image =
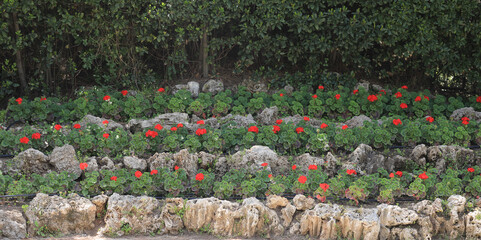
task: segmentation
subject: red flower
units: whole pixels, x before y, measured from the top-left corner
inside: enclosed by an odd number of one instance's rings
[[[117,181],[117,176],[112,176],[110,179],[110,180],[115,181]]]
[[[318,88],[318,89],[323,90],[324,90],[324,86],[320,85]]]
[[[281,130],[279,126],[275,125],[273,127],[273,132],[276,133],[277,133]]]
[[[103,98],[104,101],[109,101],[110,100],[110,96],[109,95],[105,95]]]
[[[161,92],[165,92],[165,89],[164,88],[160,88],[156,91]]]
[[[481,96],[479,96],[476,98],[476,102],[481,103]]]
[[[307,181],[307,177],[302,175],[298,178],[298,182],[302,184],[303,184]]]
[[[177,127],[173,127],[172,126],[171,131],[175,131],[173,132],[177,131]]]
[[[415,99],[415,102],[417,102],[421,101],[421,97],[419,96],[418,95]]]
[[[397,126],[398,125],[402,124],[402,121],[399,119],[393,119],[393,124]]]
[[[142,176],[142,172],[138,171],[135,172],[135,177],[140,178]]]
[[[335,97],[338,101],[339,100],[341,96],[339,95],[341,94],[336,94]]]
[[[154,175],[158,174],[158,170],[154,169],[152,170],[151,170],[150,174],[153,175]]]
[[[294,164],[292,167],[292,170],[296,170],[297,168],[296,164],[295,166]]]
[[[20,143],[28,144],[29,140],[27,137],[24,137],[20,138]]]
[[[405,103],[401,103],[400,106],[402,109],[405,109],[409,106]]]
[[[258,133],[259,130],[258,129],[256,126],[252,126],[248,128],[248,132],[251,132]]]
[[[382,89],[382,90],[379,91],[379,93],[384,93],[384,95],[386,95],[386,91]]]
[[[73,128],[78,129],[82,128],[81,127],[81,125],[79,124],[75,124],[74,123]]]
[[[33,133],[32,135],[32,139],[40,139],[41,135],[40,133]]]
[[[357,94],[359,91],[360,90],[357,89],[353,90],[353,94]]]
[[[396,94],[395,92],[395,97],[398,98],[402,97],[402,93],[398,92]]]
[[[53,127],[58,131],[63,127],[61,125],[57,124]]]
[[[460,119],[463,121],[469,121],[471,120],[467,117],[464,117]]]
[[[200,128],[196,130],[196,135],[200,136],[204,134],[206,134],[206,129],[200,129]]]
[[[317,168],[317,165],[309,165],[308,169],[311,170],[317,170],[318,166]]]
[[[469,121],[462,121],[462,124],[467,125],[469,124]]]
[[[402,177],[403,173],[402,171],[397,171],[396,174],[397,175],[400,177]]]
[[[198,173],[195,178],[197,181],[202,181],[204,178],[204,174],[202,173]]]
[[[394,173],[390,173],[389,176],[390,178],[394,178]]]
[[[322,129],[326,128],[329,126],[327,124],[323,123],[320,125],[321,130]]]
[[[269,173],[268,178],[272,178],[273,177],[271,173],[270,175]]]
[[[473,168],[468,168],[467,171],[472,173],[473,172],[476,170]]]
[[[42,101],[48,100],[44,97],[43,97],[39,100]]]
[[[81,170],[85,170],[88,166],[88,164],[86,163],[80,163],[79,166]]]
[[[312,98],[315,99],[317,98],[317,95],[313,95]]]
[[[104,120],[102,123],[102,124],[106,125],[110,122],[108,120]]]
[[[163,129],[163,128],[164,127],[159,124],[157,124],[154,128],[159,131]]]
[[[282,93],[280,93],[279,96],[282,97],[285,95]]]
[[[424,98],[428,100],[429,102],[429,97],[425,95],[424,94]]]
[[[121,93],[124,97],[125,96],[128,94],[128,91],[126,90],[122,90]]]
[[[353,175],[351,174],[357,175],[357,172],[353,169],[348,169],[347,171],[346,169],[346,173],[349,175]]]
[[[282,119],[278,119],[277,121],[276,119],[276,124],[278,124],[278,125],[282,123],[284,121]]]
[[[324,190],[325,193],[329,188],[329,184],[325,183],[322,183],[318,186],[320,186],[320,188]]]
[[[260,165],[263,167],[267,167],[268,165],[269,164],[265,162]]]
[[[23,99],[22,98],[18,98],[14,101],[18,101],[16,102],[20,105],[22,103]]]
[[[424,172],[418,176],[420,178],[424,180],[429,178],[426,173],[427,172]]]
[[[155,131],[148,130],[146,133],[146,137],[156,138],[154,137],[158,136],[158,133]]]
[[[180,168],[177,166],[175,166],[174,169],[176,171]]]
[[[107,139],[109,138],[109,134],[108,133],[104,133],[103,136],[106,140]]]
[[[343,125],[342,128],[344,130],[348,128],[348,125]]]
[[[306,116],[304,117],[304,121],[310,121],[310,118]]]
[[[434,121],[434,118],[429,116],[429,117],[426,118],[427,121],[431,123]]]
[[[180,122],[177,126],[177,128],[179,128],[183,127],[183,124],[181,123]]]
[[[297,129],[296,127],[296,131],[298,134],[305,131],[304,130],[302,127],[298,127]]]
[[[400,88],[404,89],[408,89],[409,88],[405,85]]]
[[[205,124],[204,120],[200,120],[196,122],[197,124],[201,125]]]
[[[369,100],[367,101],[373,102],[378,100],[378,99],[376,95],[369,95],[367,99]]]

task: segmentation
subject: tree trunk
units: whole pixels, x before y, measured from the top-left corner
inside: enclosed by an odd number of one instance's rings
[[[20,84],[24,93],[27,92],[28,88],[27,89],[27,84],[25,76],[25,70],[24,72],[23,62],[21,54],[21,49],[17,49],[15,53],[16,57],[16,63],[18,71],[19,81],[20,79]],[[17,15],[16,13],[13,13],[12,16],[15,33],[15,36],[17,36],[17,32],[20,32],[20,29],[18,24]]]

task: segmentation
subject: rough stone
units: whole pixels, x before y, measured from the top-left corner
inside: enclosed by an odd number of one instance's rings
[[[466,235],[467,239],[477,239],[481,238],[481,209],[477,209],[473,211],[468,213],[465,218],[466,222]]]
[[[73,233],[81,233],[94,227],[94,223],[96,212],[96,206],[91,201],[76,194],[70,194],[67,199],[59,196],[48,196],[47,194],[39,193],[30,203],[25,213],[29,222],[38,224],[30,224],[27,231],[31,234],[35,234],[35,227],[45,227],[48,231],[66,234]]]
[[[446,224],[446,230],[449,234],[452,239],[455,239],[463,235],[465,228],[464,218],[460,217],[460,215],[464,213],[466,198],[460,195],[453,195],[448,198],[448,202],[447,206],[449,210],[450,219],[449,220],[449,224]]]
[[[281,210],[281,216],[283,220],[283,225],[286,229],[289,226],[292,221],[294,215],[296,211],[296,207],[293,205],[289,203]]]
[[[442,145],[440,146],[432,146],[427,149],[427,159],[428,161],[436,164],[436,168],[438,171],[438,173],[442,173],[445,171],[447,162],[454,162],[456,165],[473,164],[475,159],[473,150],[457,146],[450,146]]]
[[[21,212],[17,210],[0,210],[0,238],[22,239],[26,237],[27,233],[27,226],[26,221]]]
[[[438,216],[438,213],[443,213],[442,200],[438,198],[434,201],[424,200],[420,202],[413,205],[413,209],[420,214],[425,215],[429,217],[429,223],[424,217],[419,219],[419,224],[421,227],[420,235],[425,236],[432,236],[437,234],[443,231],[443,226],[446,219],[442,216]],[[423,238],[426,239],[428,238]]]
[[[471,121],[477,121],[477,122],[481,121],[481,112],[479,112],[475,111],[473,107],[464,107],[466,108],[461,108],[454,111],[453,112],[450,117],[452,120],[457,121],[462,121],[460,120],[464,117],[468,117]]]
[[[313,198],[309,198],[304,195],[298,194],[293,199],[293,203],[297,210],[306,210],[314,208],[315,204],[315,200]]]
[[[391,235],[392,239],[407,240],[414,240],[419,239],[418,233],[416,229],[412,228],[393,228],[391,231]]]
[[[319,237],[319,235],[321,239],[335,239],[337,236],[337,231],[336,226],[343,210],[337,205],[335,204],[317,204],[314,209],[305,211],[302,215],[299,222],[300,223],[300,227],[299,231],[302,236],[308,234],[312,237]]]
[[[218,121],[221,123],[227,123],[234,122],[234,124],[231,124],[227,125],[227,127],[232,128],[246,128],[250,125],[252,124],[256,124],[255,120],[254,119],[251,114],[249,114],[246,116],[236,115],[228,114],[227,116],[223,117]]]
[[[213,233],[217,235],[230,236],[234,235],[234,226],[236,222],[235,219],[235,214],[234,214],[239,207],[239,203],[235,202],[225,201],[221,201],[221,202],[214,215]]]
[[[341,216],[340,221],[340,227],[342,230],[342,236],[346,238],[361,239],[366,239],[377,240],[379,236],[381,225],[380,227],[379,219],[377,213],[377,209],[367,209],[359,208],[357,209],[352,209],[348,210]]]
[[[364,115],[358,115],[360,116],[355,116],[350,119],[351,120],[346,121],[346,126],[347,124],[349,128],[352,128],[364,126],[364,122],[366,121],[371,122],[372,120],[368,117]]]
[[[81,124],[82,129],[86,127],[89,124],[96,125],[104,129],[105,130],[113,130],[117,128],[123,128],[123,125],[120,124],[112,120],[98,117],[88,114],[87,113],[79,122],[80,126]],[[104,121],[107,120],[110,122],[107,124],[103,124],[103,120]]]
[[[96,216],[100,216],[103,212],[105,209],[106,204],[108,200],[108,197],[109,196],[101,194],[103,195],[98,195],[92,198],[91,202],[96,206]]]
[[[247,169],[250,173],[255,173],[259,170],[263,170],[265,168],[260,165],[263,163],[268,163],[268,165],[265,169],[272,172],[276,175],[287,171],[290,167],[289,163],[286,157],[279,156],[272,150],[268,148],[270,147],[256,145],[247,150],[235,153],[227,162],[229,165],[236,169]]]
[[[289,84],[285,86],[284,89],[286,92],[286,94],[291,95],[293,93],[294,89],[291,85],[290,86]]]
[[[51,164],[55,167],[56,171],[60,172],[65,171],[71,173],[75,180],[80,176],[82,172],[79,166],[79,162],[76,157],[76,153],[74,148],[70,145],[65,145],[61,147],[55,147],[49,157]]]
[[[299,235],[300,233],[300,224],[301,223],[297,222],[293,224],[292,223],[291,229],[290,227],[288,231],[289,235]]]
[[[411,154],[410,157],[413,161],[422,166],[424,166],[426,163],[427,151],[427,147],[423,144],[419,144],[421,145],[418,145],[413,149]]]
[[[190,154],[188,150],[187,149],[183,149],[177,153],[173,154],[173,158],[175,163],[180,167],[185,169],[187,171],[187,175],[191,178],[194,178],[197,173],[198,167],[197,168],[198,158],[196,154]]]
[[[174,169],[175,163],[172,153],[167,153],[163,152],[165,153],[156,153],[147,160],[148,164],[149,164],[150,170],[157,169],[165,168],[170,169]]]
[[[92,172],[97,171],[99,170],[97,161],[95,157],[92,157],[88,158],[86,162],[88,165],[88,167],[84,170],[87,172]]]
[[[134,156],[126,156],[123,158],[123,162],[124,164],[127,168],[136,170],[143,171],[147,168],[147,164],[145,160],[144,159],[140,159]]]
[[[115,166],[113,161],[108,157],[103,157],[99,162],[101,166],[101,170],[105,169],[110,170],[112,170]]]
[[[202,151],[198,153],[197,154],[197,155],[199,159],[199,163],[201,168],[206,168],[211,165],[214,164],[216,156],[212,154],[210,154]]]
[[[49,163],[48,164],[48,159],[46,155],[39,151],[32,148],[30,148],[20,153],[15,157],[11,160],[6,162],[12,162],[5,164],[7,167],[6,172],[11,172],[18,173],[18,170],[21,170],[23,174],[28,174],[36,173],[40,175],[43,175],[51,171],[51,167]]]
[[[177,112],[173,113],[169,113],[161,114],[154,118],[146,120],[142,119],[131,119],[126,126],[133,133],[137,132],[145,130],[144,129],[153,127],[158,124],[161,124],[165,128],[169,129],[173,126],[177,126],[177,124],[181,123],[185,126],[189,125],[189,117],[187,113],[180,113]]]
[[[183,209],[184,209],[184,202],[182,198],[168,198],[165,205],[162,209],[160,216],[162,222],[163,220],[164,224],[164,228],[161,231],[165,234],[173,234],[175,235],[179,233],[179,232],[184,226],[182,218],[179,216],[178,212]]]
[[[258,121],[260,124],[267,125],[275,123],[278,117],[278,110],[277,106],[272,106],[274,107],[266,108],[258,115]]]
[[[223,81],[217,80],[212,79],[208,81],[203,85],[202,90],[204,92],[209,92],[215,94],[219,92],[224,91],[224,86],[222,82]]]
[[[220,206],[221,202],[218,198],[204,198],[200,199],[188,200],[185,205],[186,209],[183,219],[184,224],[186,229],[193,231],[197,231],[201,229],[210,228],[212,231],[212,224],[215,218],[215,214],[217,210]]]
[[[310,165],[315,165],[319,167],[317,168],[325,167],[323,166],[327,163],[326,162],[324,159],[313,156],[312,156],[308,153],[306,153],[294,158],[296,159],[293,161],[296,163],[297,169],[303,172],[307,172]]]
[[[122,231],[122,227],[128,225],[131,232],[142,233],[155,232],[163,226],[160,217],[161,204],[157,199],[145,196],[137,197],[129,195],[120,195],[115,193],[109,197],[107,205],[107,211],[104,219],[105,221],[105,226],[101,230],[102,233],[107,234],[111,234],[120,236],[126,233]]]
[[[287,199],[287,198],[281,196],[275,195],[270,195],[267,197],[266,206],[272,209],[274,209],[278,207],[282,207],[286,206],[289,202]]]
[[[191,92],[191,96],[194,98],[198,97],[199,93],[199,83],[194,81],[191,81],[186,84],[181,84],[175,85],[175,87],[172,93],[173,94],[177,93],[180,90],[187,90]]]
[[[402,225],[407,225],[414,224],[418,220],[419,216],[415,211],[399,207],[399,206],[390,205],[382,204],[377,206],[378,213],[381,224],[385,226],[390,227]]]

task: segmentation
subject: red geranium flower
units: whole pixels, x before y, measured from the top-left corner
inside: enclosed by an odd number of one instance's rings
[[[171,131],[175,131],[173,132],[177,131],[177,127],[171,127]]]
[[[109,137],[109,133],[104,133],[103,136],[104,138],[108,139]]]
[[[135,177],[140,178],[142,176],[142,172],[138,171],[135,172]]]
[[[278,119],[277,121],[276,119],[276,124],[278,124],[278,125],[282,123],[284,121],[282,119]]]
[[[57,124],[53,127],[58,131],[63,127],[61,125]]]
[[[206,134],[206,129],[197,129],[196,131],[196,135],[200,136],[204,134]]]
[[[421,97],[419,96],[418,95],[415,99],[415,102],[417,102],[421,101]]]
[[[195,178],[197,181],[202,181],[204,178],[204,174],[202,173],[198,173]]]
[[[197,124],[201,125],[205,124],[204,120],[200,120],[196,122]]]
[[[367,101],[373,102],[378,100],[378,99],[376,95],[369,95],[367,99],[369,100]]]
[[[311,170],[317,170],[318,166],[317,168],[317,165],[309,165],[308,169]]]
[[[307,177],[302,175],[298,178],[298,182],[302,184],[303,184],[307,181]]]
[[[174,169],[176,171],[180,168],[177,166],[175,166]]]
[[[180,122],[177,126],[177,128],[179,128],[183,127],[183,124],[181,123]]]
[[[460,119],[463,121],[469,121],[471,120],[467,117],[464,117]]]
[[[156,91],[161,92],[165,92],[165,89],[164,88],[160,88]]]
[[[282,93],[280,93],[279,96],[282,97],[285,95]]]
[[[390,178],[394,178],[394,173],[390,173],[389,176]]]
[[[267,167],[268,165],[269,164],[265,162],[260,165],[263,167]]]
[[[103,98],[104,101],[109,101],[110,100],[110,96],[109,95],[105,95]]]
[[[424,98],[428,100],[429,102],[429,97],[425,95],[424,94]]]
[[[20,138],[19,142],[20,140],[20,143],[27,144],[28,144],[29,140],[27,137],[24,137]]]
[[[32,135],[32,139],[40,139],[41,135],[40,133],[33,133]]]
[[[259,130],[258,129],[256,126],[252,126],[248,128],[248,132],[251,132],[258,133]]]
[[[295,165],[293,165],[292,168],[292,170],[296,170],[297,166]]]
[[[476,98],[476,102],[481,103],[481,96],[479,96]]]
[[[82,128],[81,127],[81,125],[79,124],[75,124],[74,123],[73,128],[78,129]]]
[[[128,94],[128,91],[126,90],[122,90],[121,93],[124,97],[125,96]]]
[[[342,128],[344,130],[348,128],[348,125],[343,125]]]
[[[318,88],[318,89],[323,90],[324,90],[324,86],[320,85]]]
[[[353,175],[351,174],[357,175],[357,172],[353,169],[348,169],[347,171],[346,169],[346,173],[349,175]]]
[[[382,89],[378,92],[380,93],[384,93],[384,95],[386,95],[386,91]]]
[[[18,101],[16,102],[20,105],[22,103],[23,99],[22,98],[18,98],[14,101]]]
[[[44,97],[43,97],[39,100],[42,101],[48,100]]]
[[[418,176],[420,178],[424,180],[429,178],[426,173],[427,172],[424,172]]]
[[[279,126],[275,125],[273,127],[273,132],[276,133],[277,133],[281,130]]]
[[[85,163],[80,163],[79,166],[81,170],[85,170],[88,166],[88,164],[84,162]]]
[[[104,120],[102,123],[102,124],[106,125],[110,122],[108,120]]]
[[[336,94],[335,97],[338,101],[339,100],[341,96],[340,94]]]
[[[320,186],[320,188],[324,190],[325,193],[329,188],[329,184],[325,183],[321,183]]]
[[[271,173],[270,175],[269,173],[268,178],[272,178],[273,177]]]
[[[396,94],[395,92],[395,97],[398,98],[402,97],[402,93],[398,92]]]
[[[408,89],[409,88],[405,85],[400,88],[404,89]]]
[[[402,177],[403,173],[402,171],[397,171],[396,174],[397,175],[400,177]]]
[[[296,127],[296,131],[298,134],[305,131],[304,130],[302,127],[298,127],[297,129]]]
[[[473,172],[476,170],[473,168],[468,168],[467,171],[472,173]]]
[[[360,90],[357,89],[353,90],[353,94],[357,94],[359,91]]]
[[[431,123],[434,121],[434,118],[429,116],[429,117],[426,118],[427,121]]]
[[[154,169],[152,170],[151,170],[150,174],[153,175],[154,175],[158,174],[158,170]]]
[[[327,128],[329,126],[325,123],[322,123],[320,126],[321,129]]]
[[[409,106],[405,103],[401,103],[400,106],[402,109],[405,109]]]
[[[462,124],[467,125],[469,124],[469,121],[462,121]]]
[[[159,124],[157,124],[154,128],[159,131],[163,129],[163,128],[164,127]]]
[[[402,121],[399,119],[393,119],[393,124],[397,126],[398,125],[402,124]]]
[[[310,118],[306,116],[304,117],[304,121],[310,121]]]
[[[117,181],[117,176],[112,176],[110,179],[110,180],[115,181]]]
[[[146,135],[146,137],[156,138],[154,137],[158,136],[158,133],[155,131],[148,130],[145,135]]]

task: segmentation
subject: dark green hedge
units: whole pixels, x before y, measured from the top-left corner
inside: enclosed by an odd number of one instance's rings
[[[27,84],[24,89],[35,95],[44,94],[48,95],[75,88],[80,84],[99,84],[120,87],[137,87],[164,79],[186,78],[200,71],[201,40],[204,30],[208,36],[210,74],[215,73],[218,66],[226,67],[238,72],[249,70],[271,70],[285,72],[302,72],[315,76],[324,71],[355,72],[358,78],[381,78],[387,81],[404,82],[408,81],[426,86],[441,85],[476,90],[475,84],[480,84],[481,60],[481,24],[480,20],[481,4],[473,0],[444,1],[438,0],[429,1],[419,0],[395,1],[390,0],[368,1],[353,0],[321,1],[224,0],[210,1],[99,0],[4,0],[0,5],[0,32],[1,96],[18,95],[21,84],[18,63],[22,62]]]

